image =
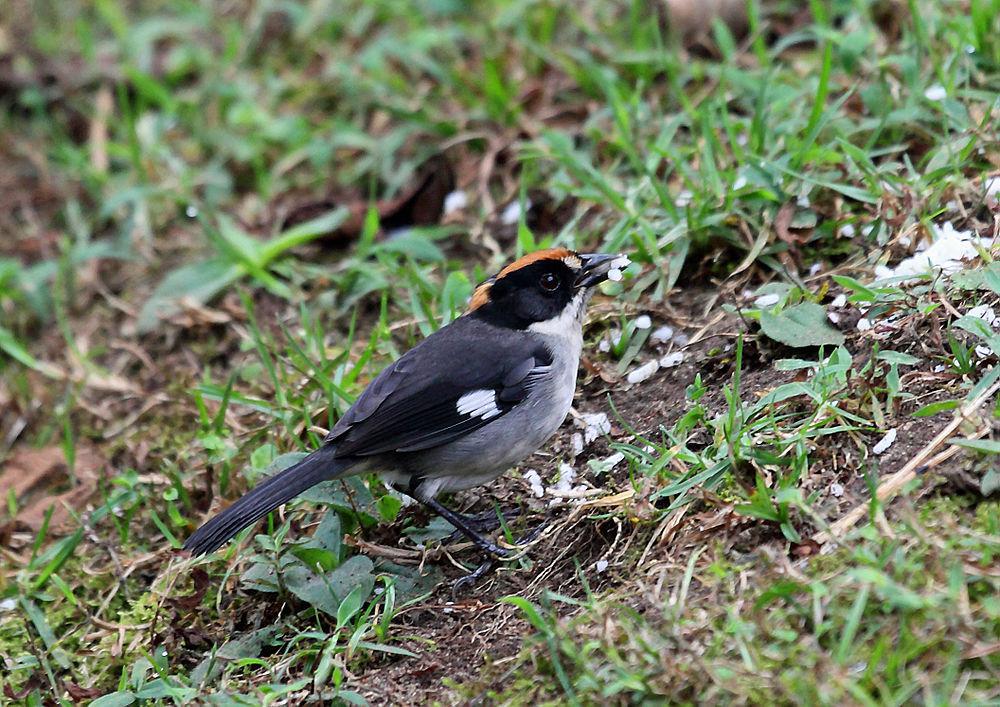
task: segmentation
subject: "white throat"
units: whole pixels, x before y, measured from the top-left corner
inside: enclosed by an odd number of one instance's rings
[[[573,298],[566,306],[559,315],[550,319],[529,325],[528,331],[542,335],[566,339],[574,343],[582,342],[582,324],[587,303],[590,298],[590,291],[582,289],[575,293]]]

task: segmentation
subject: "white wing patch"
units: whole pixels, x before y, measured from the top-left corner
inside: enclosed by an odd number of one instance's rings
[[[501,412],[496,403],[496,394],[494,390],[488,389],[482,389],[467,393],[457,400],[457,413],[485,419],[489,419],[500,414]]]

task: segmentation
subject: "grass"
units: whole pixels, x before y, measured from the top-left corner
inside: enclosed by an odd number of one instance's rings
[[[996,502],[982,504],[968,526],[957,523],[951,517],[967,513],[950,501],[934,501],[918,513],[911,507],[883,533],[870,528],[833,553],[798,568],[775,556],[740,562],[722,547],[709,545],[691,553],[686,563],[673,559],[649,571],[662,577],[655,590],[637,601],[615,594],[576,600],[545,591],[534,604],[515,597],[537,633],[527,652],[531,656],[510,675],[513,688],[491,698],[524,703],[566,699],[572,702],[649,700],[815,704],[984,703],[994,698],[997,666],[983,654],[989,651],[988,630],[996,631],[998,608],[988,566],[996,557]],[[560,618],[569,607],[572,618]]]
[[[27,449],[55,455],[54,471],[38,482],[43,495],[84,488],[88,500],[32,516],[32,494],[8,492],[0,591],[0,690],[16,701],[283,703],[313,697],[357,703],[380,698],[414,702],[483,696],[501,702],[987,703],[997,699],[997,504],[982,496],[996,485],[996,399],[955,430],[962,452],[910,484],[899,501],[867,504],[880,479],[909,461],[961,406],[996,382],[1000,337],[973,309],[996,307],[1000,283],[987,241],[977,271],[872,282],[943,223],[994,239],[1000,79],[1000,2],[749,2],[745,36],[718,21],[706,29],[708,51],[689,51],[646,3],[411,2],[216,5],[103,0],[88,7],[14,5],[0,25],[0,105],[0,181],[11,205],[0,218],[0,461],[22,470]],[[320,487],[210,559],[185,564],[171,555],[206,512],[314,446],[385,363],[462,311],[474,285],[511,256],[549,245],[628,252],[636,264],[594,304],[578,409],[611,414],[615,427],[574,457],[567,429],[549,456],[530,459],[547,480],[564,461],[574,466],[603,505],[520,501],[532,514],[551,516],[553,531],[520,567],[481,589],[473,633],[494,637],[497,662],[484,664],[482,647],[457,645],[443,581],[454,573],[436,543],[448,532],[411,511],[374,478]],[[812,538],[855,505],[868,505],[863,524],[822,553]],[[684,351],[685,363],[629,388],[624,374],[668,352]],[[639,314],[683,332],[693,344],[655,344]],[[513,476],[482,491],[487,497],[525,498],[528,490]],[[467,205],[442,215],[443,195],[459,187]],[[411,665],[436,664],[448,680],[419,678]],[[900,436],[887,453],[872,450],[891,429]]]

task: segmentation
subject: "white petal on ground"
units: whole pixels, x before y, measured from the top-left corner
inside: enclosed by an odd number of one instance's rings
[[[652,324],[651,318],[647,315],[641,315],[635,319],[635,327],[638,329],[647,329],[651,328]]]
[[[620,282],[623,278],[622,271],[618,268],[610,268],[607,274],[607,279],[614,282]]]
[[[861,318],[857,324],[857,331],[867,331],[872,329],[873,324],[869,319],[865,318]]]
[[[924,95],[927,100],[936,101],[943,101],[947,96],[946,88],[939,84],[935,84],[925,89]]]
[[[600,559],[595,564],[595,569],[597,573],[603,573],[607,569],[609,565],[609,561],[605,559]]]
[[[933,241],[923,249],[918,245],[918,253],[911,257],[905,259],[892,268],[876,269],[876,278],[915,276],[940,271],[948,274],[964,269],[964,260],[971,260],[978,257],[977,248],[989,249],[990,239],[980,238],[970,230],[957,230],[949,220],[940,225],[932,224]]]
[[[522,211],[522,205],[520,201],[515,201],[506,206],[500,217],[501,223],[505,225],[513,225],[518,223],[521,217]],[[531,208],[531,201],[526,199],[524,203],[524,210],[527,211]]]
[[[576,432],[571,435],[571,448],[573,456],[578,456],[583,452],[584,446],[584,437],[582,433]]]
[[[627,382],[630,384],[635,384],[643,382],[647,380],[653,376],[659,368],[659,364],[655,359],[633,370],[627,375]]]
[[[611,423],[606,413],[601,412],[597,413],[579,413],[580,422],[584,427],[584,445],[589,444],[600,436],[610,433],[611,429]]]
[[[968,316],[982,319],[984,321],[991,326],[995,324],[997,320],[997,316],[994,310],[990,305],[982,304],[970,309],[967,313]]]
[[[661,326],[653,331],[650,338],[655,343],[665,343],[670,341],[674,334],[673,328],[669,326]]]
[[[897,429],[892,427],[882,438],[882,439],[873,446],[872,451],[875,455],[880,455],[884,453],[892,446],[896,439],[897,435]]]
[[[777,294],[766,294],[759,297],[755,300],[754,305],[759,308],[770,307],[778,303],[781,297]]]
[[[457,190],[448,194],[445,199],[443,209],[445,216],[463,209],[468,205],[468,195],[463,191]]]
[[[819,262],[815,262],[810,266],[809,271],[810,276],[814,276],[821,272],[823,268],[823,264]]]
[[[544,489],[539,475],[537,471],[533,469],[528,469],[523,473],[523,477],[529,484],[532,494],[537,498],[543,497],[544,493]]]
[[[846,223],[841,226],[839,230],[840,235],[847,238],[853,238],[856,234],[856,229],[854,225],[850,223]]]
[[[555,484],[547,488],[547,492],[551,495],[559,496],[568,494],[573,488],[573,483],[576,477],[576,470],[569,464],[563,462],[558,466],[559,476]]]
[[[986,201],[989,204],[995,204],[1000,203],[1000,175],[989,178],[985,180],[984,185]]]
[[[618,464],[623,461],[625,457],[623,453],[617,452],[602,460],[602,465],[607,470],[613,469]]]
[[[846,306],[847,302],[847,294],[841,293],[834,298],[831,302],[829,306],[833,308],[842,308]]]
[[[678,366],[684,361],[685,355],[683,351],[676,351],[662,357],[659,361],[659,365],[664,368],[670,368]]]
[[[829,490],[831,495],[838,498],[843,496],[845,492],[844,485],[835,482],[830,485]]]

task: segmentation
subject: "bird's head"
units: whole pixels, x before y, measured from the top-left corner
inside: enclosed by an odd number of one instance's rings
[[[625,255],[593,254],[580,254],[564,248],[555,248],[530,253],[509,264],[495,275],[478,286],[471,300],[468,315],[480,318],[502,327],[569,334],[579,329],[586,303],[596,286],[608,278],[609,274],[628,265],[629,261]]]

